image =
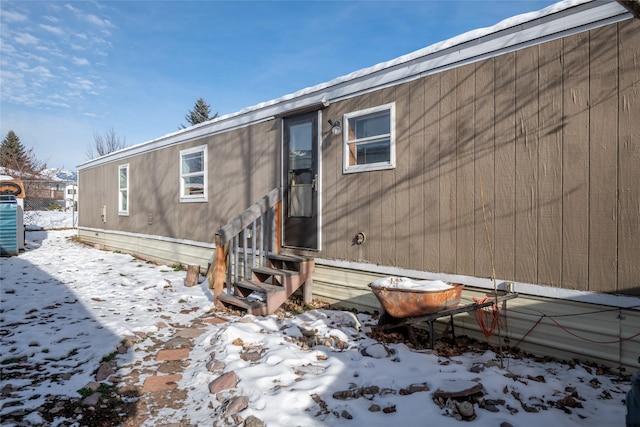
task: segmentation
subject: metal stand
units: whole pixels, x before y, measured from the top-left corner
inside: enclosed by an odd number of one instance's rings
[[[386,313],[380,318],[378,325],[382,330],[387,330],[405,326],[412,328],[414,324],[424,322],[429,323],[429,348],[433,349],[434,333],[433,322],[440,318],[450,316],[449,323],[451,330],[451,336],[455,345],[455,331],[453,317],[456,314],[471,312],[502,302],[516,298],[520,295],[516,293],[507,293],[496,296],[492,296],[490,300],[482,303],[474,303],[456,307],[456,308],[440,311],[421,316],[417,316],[406,318],[395,318]]]

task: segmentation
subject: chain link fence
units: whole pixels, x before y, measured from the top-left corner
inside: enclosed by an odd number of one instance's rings
[[[42,198],[34,198],[26,197],[24,201],[24,211],[47,211],[51,210],[56,211],[63,211],[67,210],[65,201],[63,200],[48,199]]]

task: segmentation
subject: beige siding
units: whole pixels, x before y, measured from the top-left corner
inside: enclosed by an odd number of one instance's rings
[[[640,120],[640,81],[639,75],[640,61],[637,49],[626,48],[620,50],[620,57],[619,86],[620,94],[618,98],[619,148],[619,187],[618,191],[619,203],[619,217],[617,234],[618,238],[618,292],[625,292],[640,295],[640,235]],[[619,41],[621,46],[640,46],[640,32],[636,21],[620,23]]]
[[[80,172],[80,204],[79,226],[188,240],[209,243],[213,242],[215,231],[280,183],[278,178],[280,151],[278,142],[279,132],[275,127],[273,120],[255,126],[205,138],[177,146],[173,146],[139,155]],[[207,144],[208,168],[208,203],[179,203],[179,166],[181,149]],[[129,216],[118,216],[118,165],[129,163],[130,189]],[[107,206],[107,223],[101,223],[100,213],[103,205]],[[87,182],[101,183],[89,192],[83,191]]]
[[[638,168],[634,166],[638,159],[638,105],[640,74],[638,65],[640,21],[632,20],[535,46],[449,70],[333,105],[328,109],[331,116],[388,102],[396,102],[397,164],[395,170],[342,175],[328,164],[324,166],[334,172],[323,188],[331,223],[326,225],[324,257],[477,277],[491,277],[491,256],[486,229],[490,235],[496,274],[499,279],[586,291],[640,294],[638,267],[640,236],[638,232]],[[324,148],[325,165],[342,156],[342,146],[334,140]],[[352,247],[351,238],[360,230],[369,236],[364,247]]]

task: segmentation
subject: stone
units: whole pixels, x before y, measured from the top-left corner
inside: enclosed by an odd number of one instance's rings
[[[201,320],[205,323],[212,325],[218,325],[223,324],[228,322],[228,319],[227,319],[223,317],[211,317],[213,318],[208,318]]]
[[[425,383],[421,383],[423,384],[412,384],[408,387],[400,390],[399,393],[401,395],[409,395],[418,392],[423,392],[430,391],[430,390],[429,386]]]
[[[388,353],[385,347],[381,343],[376,343],[362,350],[363,355],[378,359],[382,359],[387,357]]]
[[[462,416],[464,418],[468,418],[472,417],[475,413],[474,409],[473,404],[467,401],[462,401],[458,406],[458,410]]]
[[[458,381],[453,380],[449,381],[444,381],[441,383],[441,387],[436,390],[433,397],[436,398],[440,397],[444,399],[450,398],[465,397],[481,392],[483,388],[483,384],[470,381]]]
[[[475,364],[477,365],[473,365],[469,370],[470,372],[475,373],[480,373],[484,371],[485,367],[481,364]]]
[[[189,354],[189,348],[181,348],[179,349],[170,349],[160,350],[157,355],[156,358],[157,361],[170,361],[183,360],[188,358]]]
[[[381,405],[373,404],[367,409],[371,412],[379,412],[383,409],[379,406]]]
[[[507,422],[501,422],[500,427],[513,427],[513,425]]]
[[[251,350],[249,351],[245,351],[240,354],[240,358],[245,361],[251,362],[255,362],[261,359],[262,355],[262,351],[256,350]]]
[[[265,426],[264,421],[252,415],[247,418],[246,418],[244,422],[243,427],[263,427]]]
[[[190,340],[186,338],[178,336],[172,338],[166,342],[165,341],[164,347],[168,349],[177,349],[186,347],[190,347],[193,345],[192,344]]]
[[[122,345],[117,348],[117,349],[118,354],[126,354],[128,351],[128,347],[124,345]]]
[[[214,373],[223,371],[225,367],[226,366],[224,362],[216,360],[217,359],[211,359],[206,365],[206,369],[210,372]]]
[[[233,370],[217,378],[209,384],[209,389],[210,393],[215,394],[223,390],[231,389],[236,387],[238,380],[236,373]]]
[[[205,331],[204,329],[194,328],[189,327],[191,328],[185,328],[177,331],[176,333],[176,337],[187,338],[196,338],[203,334]]]
[[[341,416],[342,418],[350,420],[354,418],[353,417],[347,410],[343,410],[341,413]]]
[[[93,393],[89,396],[84,399],[83,398],[82,404],[86,406],[96,406],[98,403],[102,393],[96,392],[94,393]]]
[[[226,407],[224,415],[227,416],[238,413],[242,411],[248,407],[249,402],[249,398],[246,396],[237,396],[230,399]]]
[[[99,383],[95,381],[90,381],[92,382],[87,383],[83,388],[95,391],[98,389],[99,385]]]
[[[173,375],[157,376],[151,376],[146,378],[143,384],[142,389],[142,393],[149,392],[154,392],[171,390],[177,388],[177,382],[181,380],[182,376],[179,374],[171,374]]]
[[[111,375],[115,373],[113,369],[113,368],[109,362],[103,362],[100,366],[97,372],[96,377],[96,381],[100,382],[105,380],[106,379]]]

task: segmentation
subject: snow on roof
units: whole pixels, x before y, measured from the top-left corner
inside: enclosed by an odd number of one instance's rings
[[[537,11],[521,14],[504,20],[492,26],[473,30],[388,61],[380,63],[310,87],[221,116],[215,119],[168,134],[153,140],[141,143],[84,163],[78,166],[79,170],[89,168],[144,152],[161,148],[270,119],[285,112],[321,104],[328,105],[332,102],[372,90],[399,83],[435,70],[442,70],[465,61],[478,60],[489,55],[520,48],[528,42],[542,42],[554,37],[561,37],[569,31],[580,31],[633,17],[630,12],[616,1],[606,2],[595,0],[564,0]],[[455,51],[450,55],[445,54],[450,50]]]

